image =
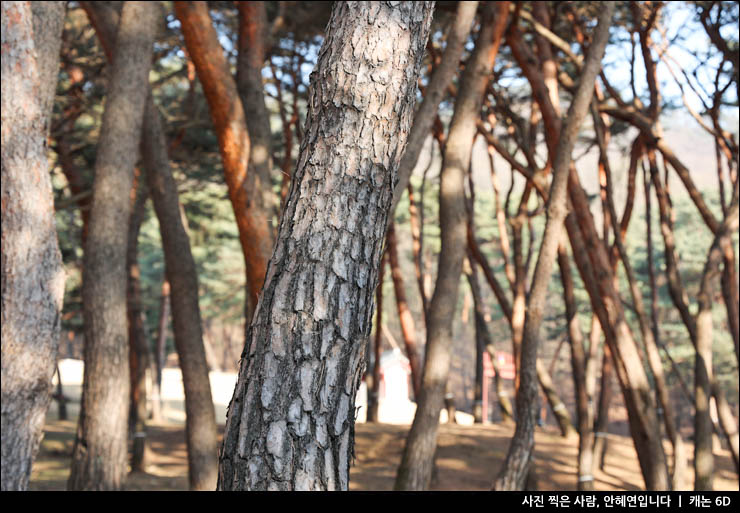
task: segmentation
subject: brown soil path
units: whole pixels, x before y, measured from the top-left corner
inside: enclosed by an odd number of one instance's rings
[[[441,425],[437,461],[439,471],[432,490],[488,490],[505,455],[513,430],[510,425],[460,426]],[[351,471],[350,490],[391,490],[408,426],[357,423],[356,428],[356,459]],[[151,452],[147,473],[130,474],[126,488],[130,490],[187,490],[187,474],[184,430],[182,426],[160,425],[150,427]],[[577,437],[565,439],[549,429],[539,429],[536,434],[536,457],[538,490],[574,490],[576,486]],[[31,490],[65,490],[75,428],[72,421],[50,421],[45,428],[45,437],[33,470],[30,486]],[[596,473],[596,490],[640,490],[643,484],[633,445],[629,438],[614,435],[610,437],[605,469]],[[715,490],[738,490],[738,482],[728,450],[715,450]],[[693,483],[693,469],[689,469],[688,483]]]

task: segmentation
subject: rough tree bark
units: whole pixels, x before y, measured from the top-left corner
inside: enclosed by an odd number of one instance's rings
[[[102,490],[121,489],[125,478],[127,446],[127,422],[129,391],[126,301],[126,265],[127,227],[131,206],[127,192],[131,190],[148,86],[148,76],[155,33],[158,22],[158,5],[145,2],[126,2],[122,9],[96,159],[89,232],[84,252],[83,283],[83,314],[85,326],[85,365],[82,402],[68,486],[72,490]],[[122,219],[126,224],[121,230]]]
[[[551,271],[560,242],[564,219],[567,214],[567,190],[572,151],[581,124],[586,114],[593,95],[595,79],[601,68],[601,61],[608,39],[614,5],[608,3],[601,12],[581,75],[577,91],[568,110],[568,114],[562,128],[553,159],[553,178],[547,205],[547,221],[539,252],[527,305],[521,356],[521,381],[517,391],[516,428],[506,459],[494,484],[496,490],[523,490],[533,455],[536,415],[537,377],[536,372],[539,331],[544,313],[544,307]]]
[[[50,399],[58,346],[65,277],[57,240],[49,166],[46,155],[46,139],[56,79],[55,68],[58,55],[46,55],[52,45],[35,46],[34,25],[30,2],[2,2],[2,26],[2,209],[1,290],[2,318],[0,330],[2,342],[1,385],[1,409],[0,422],[2,427],[0,488],[4,490],[26,490],[31,472],[31,466],[41,441],[43,424]],[[63,9],[49,9],[49,16],[63,17]],[[61,40],[61,33],[43,35]],[[59,21],[48,19],[49,25],[57,25]],[[40,82],[44,78],[54,84]]]
[[[484,91],[488,82],[508,18],[508,2],[486,3],[482,13],[481,27],[474,50],[464,70],[447,141],[440,178],[439,209],[441,236],[441,245],[436,286],[429,308],[427,323],[427,340],[421,392],[414,420],[408,436],[394,486],[396,490],[424,490],[429,487],[438,432],[439,414],[442,407],[450,363],[451,331],[465,251],[467,231],[464,190],[465,175],[468,168],[476,125]]]
[[[208,373],[198,300],[198,280],[188,235],[181,215],[177,186],[170,167],[166,138],[162,124],[162,118],[150,92],[147,98],[144,115],[141,148],[147,184],[159,223],[165,259],[166,291],[164,285],[158,342],[157,361],[158,366],[155,404],[156,416],[162,417],[159,411],[162,355],[169,305],[171,304],[175,344],[183,377],[186,415],[186,436],[188,451],[188,471],[190,488],[194,490],[213,490],[217,479],[217,429]],[[118,12],[104,3],[84,2],[83,5],[109,58],[115,45],[115,27],[118,22]],[[170,286],[173,291],[168,302]]]
[[[175,13],[181,24],[186,46],[196,68],[197,74],[208,102],[214,127],[219,143],[228,191],[236,219],[246,267],[248,306],[246,323],[250,323],[265,276],[265,272],[272,248],[272,231],[269,225],[270,212],[263,203],[263,192],[265,186],[259,173],[248,173],[251,143],[245,117],[245,112],[227,61],[212,23],[206,2],[195,1],[191,2],[178,1],[174,3]]]
[[[336,2],[311,82],[305,134],[273,254],[241,360],[239,378],[229,409],[219,467],[219,489],[321,490],[348,489],[350,463],[353,451],[354,397],[359,385],[372,314],[373,296],[397,170],[411,124],[417,80],[431,21],[433,3],[389,3]]]

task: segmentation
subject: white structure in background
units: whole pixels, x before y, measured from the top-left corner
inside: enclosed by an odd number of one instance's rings
[[[380,364],[379,407],[378,415],[380,423],[395,424],[412,424],[416,409],[416,403],[410,399],[413,389],[411,379],[411,371],[409,361],[397,346],[392,350],[385,351],[381,356]],[[365,422],[367,411],[367,394],[366,383],[363,381],[356,397],[357,422]],[[473,424],[473,416],[460,411],[456,411],[455,418],[458,424],[467,425]],[[447,411],[443,409],[440,414],[440,422],[447,423]]]
[[[391,424],[412,424],[417,404],[409,399],[412,394],[410,364],[399,348],[383,352],[380,359],[381,377],[379,396],[379,422]],[[164,420],[169,423],[185,424],[184,390],[180,368],[174,367],[167,367],[163,369],[161,390]],[[69,359],[61,359],[59,365],[64,395],[73,402],[67,404],[71,420],[78,416],[84,370],[84,364],[81,360]],[[211,371],[209,375],[216,414],[216,421],[220,424],[225,423],[227,407],[232,398],[237,379],[237,373]],[[356,422],[365,422],[367,411],[367,396],[366,385],[363,380],[356,396]],[[455,417],[458,423],[466,425],[473,423],[473,416],[457,410]],[[441,422],[447,422],[447,412],[443,409],[441,413]],[[54,404],[50,409],[51,419],[57,412]],[[57,376],[55,372],[53,381],[56,386]]]

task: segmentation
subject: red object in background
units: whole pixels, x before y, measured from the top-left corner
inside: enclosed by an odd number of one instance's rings
[[[509,353],[503,352],[497,352],[496,356],[502,379],[514,380],[515,376],[515,368],[513,356]],[[484,377],[491,378],[495,375],[495,372],[488,352],[484,352]]]
[[[488,390],[490,385],[490,381],[495,375],[495,371],[492,364],[490,356],[488,352],[484,352],[483,357],[483,379],[482,402],[482,411],[483,423],[488,423]],[[515,368],[513,356],[509,353],[503,352],[497,352],[496,356],[501,378],[509,380],[514,380],[515,376]]]

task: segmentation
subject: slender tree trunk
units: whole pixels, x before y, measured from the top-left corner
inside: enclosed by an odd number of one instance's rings
[[[475,120],[478,116],[483,96],[498,50],[508,18],[508,2],[485,4],[482,16],[481,27],[473,53],[469,59],[463,74],[447,141],[440,178],[439,211],[442,243],[439,257],[437,281],[429,309],[427,324],[427,340],[421,392],[414,420],[408,436],[394,486],[395,490],[424,490],[429,487],[437,438],[439,417],[449,370],[452,328],[465,249],[467,226],[465,211],[464,182],[471,155],[471,149],[476,128]]]
[[[212,399],[198,300],[198,285],[196,269],[185,224],[186,220],[181,214],[176,182],[172,175],[161,116],[150,93],[146,100],[141,145],[147,183],[159,222],[165,258],[166,290],[164,283],[157,348],[157,381],[153,396],[155,420],[161,420],[161,367],[164,357],[169,301],[169,288],[172,287],[172,313],[175,343],[183,376],[185,394],[186,424],[190,487],[194,490],[213,490],[217,479],[217,435],[214,406]],[[108,55],[112,55],[114,36],[118,15],[112,8],[86,1],[83,5],[91,20]]]
[[[209,14],[207,3],[197,1],[189,2],[179,1],[174,3],[175,12],[181,24],[186,46],[195,66],[209,105],[215,131],[218,138],[229,195],[235,215],[246,266],[247,282],[247,326],[251,321],[264,280],[266,267],[272,250],[272,231],[269,225],[270,212],[263,203],[263,191],[269,184],[263,184],[259,173],[248,173],[251,140],[247,127],[244,108]]]
[[[730,235],[738,229],[738,189],[736,185],[732,202],[724,221],[719,228],[709,252],[701,279],[700,289],[697,297],[699,306],[696,321],[697,336],[696,342],[695,383],[695,404],[696,408],[694,421],[695,435],[695,453],[694,457],[695,479],[695,490],[713,490],[714,467],[712,449],[712,437],[713,427],[709,409],[713,381],[712,356],[712,308],[714,292],[714,284],[721,273],[720,268],[723,257],[722,246],[727,243],[732,244]],[[737,427],[733,436],[737,437]]]
[[[256,174],[260,189],[253,192],[262,196],[261,202],[264,210],[272,212],[277,199],[272,189],[272,163],[270,118],[265,103],[263,88],[262,71],[265,59],[265,42],[267,35],[267,15],[264,1],[238,1],[237,6],[239,13],[239,28],[236,85],[244,110],[251,146],[249,153],[249,161],[248,176]]]
[[[677,428],[673,409],[663,371],[663,364],[659,354],[654,332],[651,328],[644,305],[642,293],[639,287],[626,250],[623,243],[623,233],[617,223],[617,217],[614,203],[610,164],[607,156],[606,139],[604,132],[605,127],[601,126],[596,104],[592,104],[592,112],[596,128],[601,160],[606,181],[606,204],[614,233],[615,243],[626,274],[646,353],[648,361],[653,377],[657,401],[662,410],[662,416],[667,434],[673,447],[674,463],[672,477],[672,489],[681,489],[684,471],[686,465],[683,441]]]
[[[571,349],[571,358],[575,392],[579,438],[578,467],[578,491],[590,491],[594,489],[593,468],[593,443],[594,439],[593,426],[593,421],[589,404],[590,399],[586,385],[586,355],[575,300],[571,269],[566,248],[561,245],[558,249],[558,262],[561,275]]]
[[[409,221],[412,237],[412,249],[416,276],[422,307],[422,311],[424,318],[424,325],[426,326],[427,313],[428,309],[428,298],[425,292],[424,283],[423,240],[423,210],[424,206],[422,201],[417,207],[414,197],[413,187],[410,182],[407,188],[409,201]],[[423,200],[423,194],[420,199]]]
[[[426,141],[438,112],[439,105],[444,98],[447,88],[458,71],[460,58],[471,28],[479,2],[475,1],[462,1],[457,3],[457,9],[447,32],[446,45],[440,61],[433,73],[426,88],[423,101],[415,114],[413,124],[399,169],[399,180],[395,187],[390,219],[392,219],[397,204],[409,183],[410,177],[416,165],[425,141]]]
[[[140,281],[140,272],[138,264],[138,239],[141,225],[144,220],[145,208],[149,195],[145,185],[141,181],[142,177],[139,171],[135,169],[135,182],[131,192],[133,197],[126,256],[127,278],[127,298],[130,386],[129,430],[133,437],[131,464],[131,472],[145,472],[148,453],[146,421],[147,417],[146,384],[146,371],[149,361],[149,345],[142,311]]]
[[[353,451],[354,399],[360,380],[373,309],[373,300],[397,170],[412,119],[415,90],[433,10],[433,3],[369,4],[336,1],[310,87],[306,131],[274,251],[242,357],[236,389],[229,408],[219,470],[219,489],[319,490],[348,489],[350,460]]]
[[[46,141],[56,80],[57,55],[48,55],[54,45],[42,42],[33,27],[40,24],[58,26],[64,12],[62,2],[53,2],[43,20],[33,18],[30,2],[2,2],[2,248],[1,252],[2,308],[1,335],[2,345],[0,421],[2,428],[0,488],[4,490],[26,490],[31,473],[31,467],[41,441],[45,416],[51,397],[53,375],[57,357],[65,277],[57,240],[49,166],[46,154]],[[61,32],[54,34],[44,33],[44,40],[61,40]]]
[[[382,353],[382,324],[383,302],[383,287],[385,264],[385,255],[381,258],[381,262],[378,274],[378,284],[376,288],[376,310],[375,329],[373,347],[374,353],[371,385],[368,389],[368,411],[367,422],[379,422],[379,398],[381,373],[380,364]]]
[[[608,345],[605,345],[602,363],[602,370],[601,383],[598,406],[598,412],[594,426],[595,437],[593,446],[594,460],[594,470],[598,468],[603,471],[605,464],[605,458],[608,447],[608,438],[609,414],[611,402],[613,394],[613,364],[610,351]]]
[[[164,419],[162,410],[163,406],[161,391],[163,372],[166,354],[167,327],[169,322],[170,298],[170,286],[165,276],[161,289],[158,329],[155,345],[155,352],[156,374],[154,382],[152,397],[153,408],[153,420],[161,423]]]
[[[410,366],[415,400],[419,399],[421,384],[421,366],[416,341],[416,331],[412,315],[406,300],[405,287],[402,273],[398,259],[398,255],[395,231],[395,224],[391,221],[387,235],[387,245],[388,257],[393,281],[397,307],[406,351]]]
[[[490,357],[494,370],[494,384],[498,399],[500,411],[503,421],[508,423],[513,421],[514,414],[513,409],[507,393],[503,385],[503,381],[500,375],[500,370],[495,349],[486,321],[477,273],[475,261],[469,256],[470,268],[470,272],[467,276],[471,289],[474,301],[476,329],[476,340],[482,351],[487,351]],[[482,367],[482,360],[479,365]]]
[[[144,2],[126,2],[122,8],[96,159],[89,233],[85,250],[83,273],[83,313],[85,324],[85,365],[82,403],[68,486],[72,490],[114,490],[122,488],[126,470],[126,433],[129,393],[128,358],[126,306],[126,262],[127,230],[120,227],[121,221],[128,222],[131,206],[126,192],[131,190],[148,86],[148,76],[155,33],[158,22],[158,5]]]
[[[496,490],[523,490],[533,455],[534,443],[534,427],[536,422],[537,368],[537,353],[540,327],[544,313],[546,294],[567,211],[568,180],[571,166],[571,155],[580,126],[586,114],[593,95],[595,79],[601,68],[601,61],[608,38],[614,4],[607,4],[600,15],[582,72],[578,88],[568,111],[553,158],[553,178],[547,205],[547,221],[538,257],[528,301],[522,346],[521,379],[517,392],[516,429],[505,461],[494,484]]]

